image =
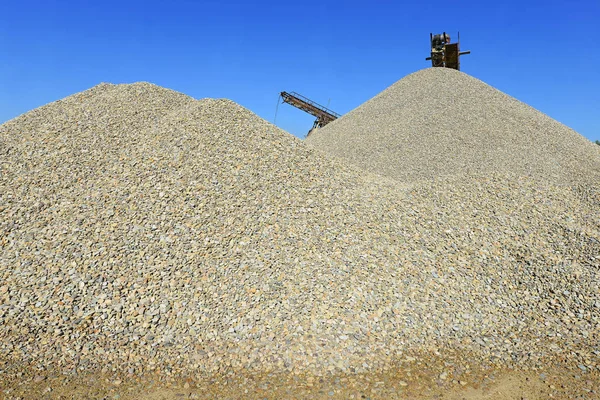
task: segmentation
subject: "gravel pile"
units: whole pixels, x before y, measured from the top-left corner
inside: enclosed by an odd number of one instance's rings
[[[391,177],[406,182],[411,182],[455,175],[484,176],[498,172],[548,179],[554,182],[568,183],[593,174],[600,180],[600,148],[579,134],[529,106],[462,72],[445,68],[428,68],[407,76],[362,105],[308,137],[307,142],[325,152],[345,159],[365,170]]]
[[[369,372],[430,354],[443,359],[457,353],[468,355],[464,368],[472,362],[494,366],[536,367],[550,361],[577,366],[583,371],[598,371],[600,307],[600,187],[591,185],[566,185],[496,173],[483,178],[409,185],[366,173],[327,157],[229,100],[196,99],[145,83],[128,85],[102,85],[37,109],[0,126],[0,378],[24,369],[27,374],[43,369],[83,373],[97,370],[136,375],[158,370],[164,376],[200,376],[207,373],[284,371],[315,374]]]

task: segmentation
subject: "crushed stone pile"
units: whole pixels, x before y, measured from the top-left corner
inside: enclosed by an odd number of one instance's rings
[[[446,68],[428,68],[406,76],[370,100],[309,136],[306,142],[331,155],[345,159],[362,169],[406,182],[458,176],[485,176],[499,172],[544,179],[563,184],[589,179],[590,174],[600,180],[600,148],[576,132],[529,106],[462,72]]]
[[[157,371],[168,376],[193,376],[241,371],[279,371],[317,374],[371,372],[432,354],[443,359],[455,353],[495,369],[510,366],[533,367],[552,361],[596,372],[600,367],[598,342],[600,315],[600,187],[592,185],[566,185],[497,173],[478,179],[402,185],[391,179],[369,174],[330,158],[229,100],[196,99],[146,83],[127,85],[101,85],[30,112],[0,126],[0,376],[43,369],[82,373],[99,370],[134,375]],[[426,167],[414,166],[411,173],[425,173]],[[341,127],[351,114],[331,126]]]

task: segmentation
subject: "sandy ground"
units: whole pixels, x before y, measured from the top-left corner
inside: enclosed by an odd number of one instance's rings
[[[453,376],[446,377],[432,376],[427,366],[421,369],[415,369],[401,373],[389,372],[384,374],[352,375],[324,377],[270,374],[262,376],[245,377],[232,375],[199,381],[190,379],[178,381],[170,380],[160,376],[139,379],[131,377],[127,379],[98,375],[74,378],[63,375],[57,376],[50,374],[31,376],[3,380],[0,384],[0,399],[144,399],[148,400],[191,399],[302,399],[314,398],[333,399],[447,399],[456,400],[489,399],[531,400],[536,399],[600,399],[600,374],[572,370],[551,368],[541,371],[470,371],[457,377]]]

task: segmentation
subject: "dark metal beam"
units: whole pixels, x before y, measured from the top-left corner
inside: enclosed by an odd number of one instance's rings
[[[284,102],[289,104],[310,114],[317,118],[313,127],[321,127],[338,118],[340,115],[325,107],[295,92],[287,93],[289,92],[281,92],[280,94]]]

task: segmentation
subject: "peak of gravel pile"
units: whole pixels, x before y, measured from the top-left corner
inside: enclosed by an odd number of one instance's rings
[[[406,76],[370,100],[307,138],[307,142],[318,149],[347,160],[365,170],[407,182],[453,176],[484,176],[498,172],[547,179],[554,182],[567,183],[594,175],[600,178],[600,148],[579,134],[531,107],[464,73],[448,68],[428,68]]]
[[[598,370],[598,329],[600,318],[600,238],[599,191],[597,186],[564,187],[526,178],[512,179],[500,174],[465,182],[404,186],[362,172],[326,157],[229,100],[196,99],[145,83],[127,85],[102,85],[32,111],[0,126],[0,374],[45,369],[83,373],[98,370],[128,374],[160,371],[162,375],[184,376],[241,371],[281,371],[317,374],[363,372],[386,368],[423,353],[446,358],[453,352],[470,354],[476,362],[492,366],[535,366],[551,360]]]

